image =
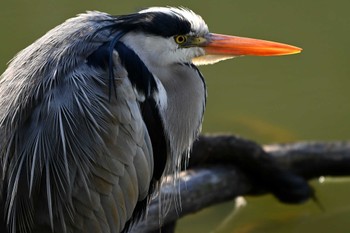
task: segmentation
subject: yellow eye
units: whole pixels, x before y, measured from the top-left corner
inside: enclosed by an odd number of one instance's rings
[[[177,35],[179,36],[175,36],[174,39],[176,43],[181,45],[182,44],[186,43],[187,41],[187,37],[183,35]]]

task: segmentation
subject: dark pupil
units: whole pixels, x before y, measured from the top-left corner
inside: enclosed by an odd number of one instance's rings
[[[178,43],[183,43],[185,40],[186,39],[182,36],[179,36],[177,39]]]

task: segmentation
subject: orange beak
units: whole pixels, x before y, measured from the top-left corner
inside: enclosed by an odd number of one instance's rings
[[[297,47],[281,43],[249,38],[240,37],[217,34],[211,33],[207,39],[206,37],[206,43],[203,44],[203,47],[208,55],[214,55],[235,56],[249,55],[258,56],[271,56],[286,55],[300,53],[302,49]]]

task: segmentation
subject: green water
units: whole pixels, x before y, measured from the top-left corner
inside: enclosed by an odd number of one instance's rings
[[[350,66],[349,62],[350,22],[350,2],[345,0],[327,1],[323,0],[315,1],[279,1],[275,0],[255,1],[155,1],[98,1],[54,1],[50,0],[30,1],[0,1],[0,71],[5,70],[5,65],[15,53],[24,48],[48,30],[66,19],[86,10],[98,10],[116,14],[123,14],[148,6],[160,5],[187,6],[203,16],[212,32],[223,33],[278,41],[296,45],[304,49],[302,54],[282,57],[262,58],[244,57],[201,68],[208,85],[208,104],[203,128],[204,132],[229,132],[238,134],[261,143],[286,142],[301,140],[348,140],[350,135],[349,117],[350,113]],[[350,192],[350,182],[345,179],[327,179],[323,184],[313,182],[320,200],[326,209],[322,212],[312,201],[300,206],[289,206],[280,204],[270,196],[255,198],[247,198],[248,205],[234,212],[234,202],[229,202],[188,217],[181,221],[177,232],[219,233],[296,232],[322,232],[343,233],[350,232],[350,205],[348,199]]]

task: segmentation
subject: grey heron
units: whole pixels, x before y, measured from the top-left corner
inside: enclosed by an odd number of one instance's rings
[[[0,78],[0,169],[1,173],[0,220],[1,232],[17,233],[34,232],[105,232],[116,233],[127,231],[129,225],[144,212],[151,194],[160,183],[164,174],[172,174],[176,177],[183,161],[188,157],[191,146],[200,131],[206,100],[206,84],[196,65],[209,64],[237,56],[248,55],[268,56],[299,53],[301,48],[279,43],[210,33],[206,24],[201,17],[187,8],[153,7],[132,14],[117,16],[95,11],[81,14],[62,23],[16,55]]]

